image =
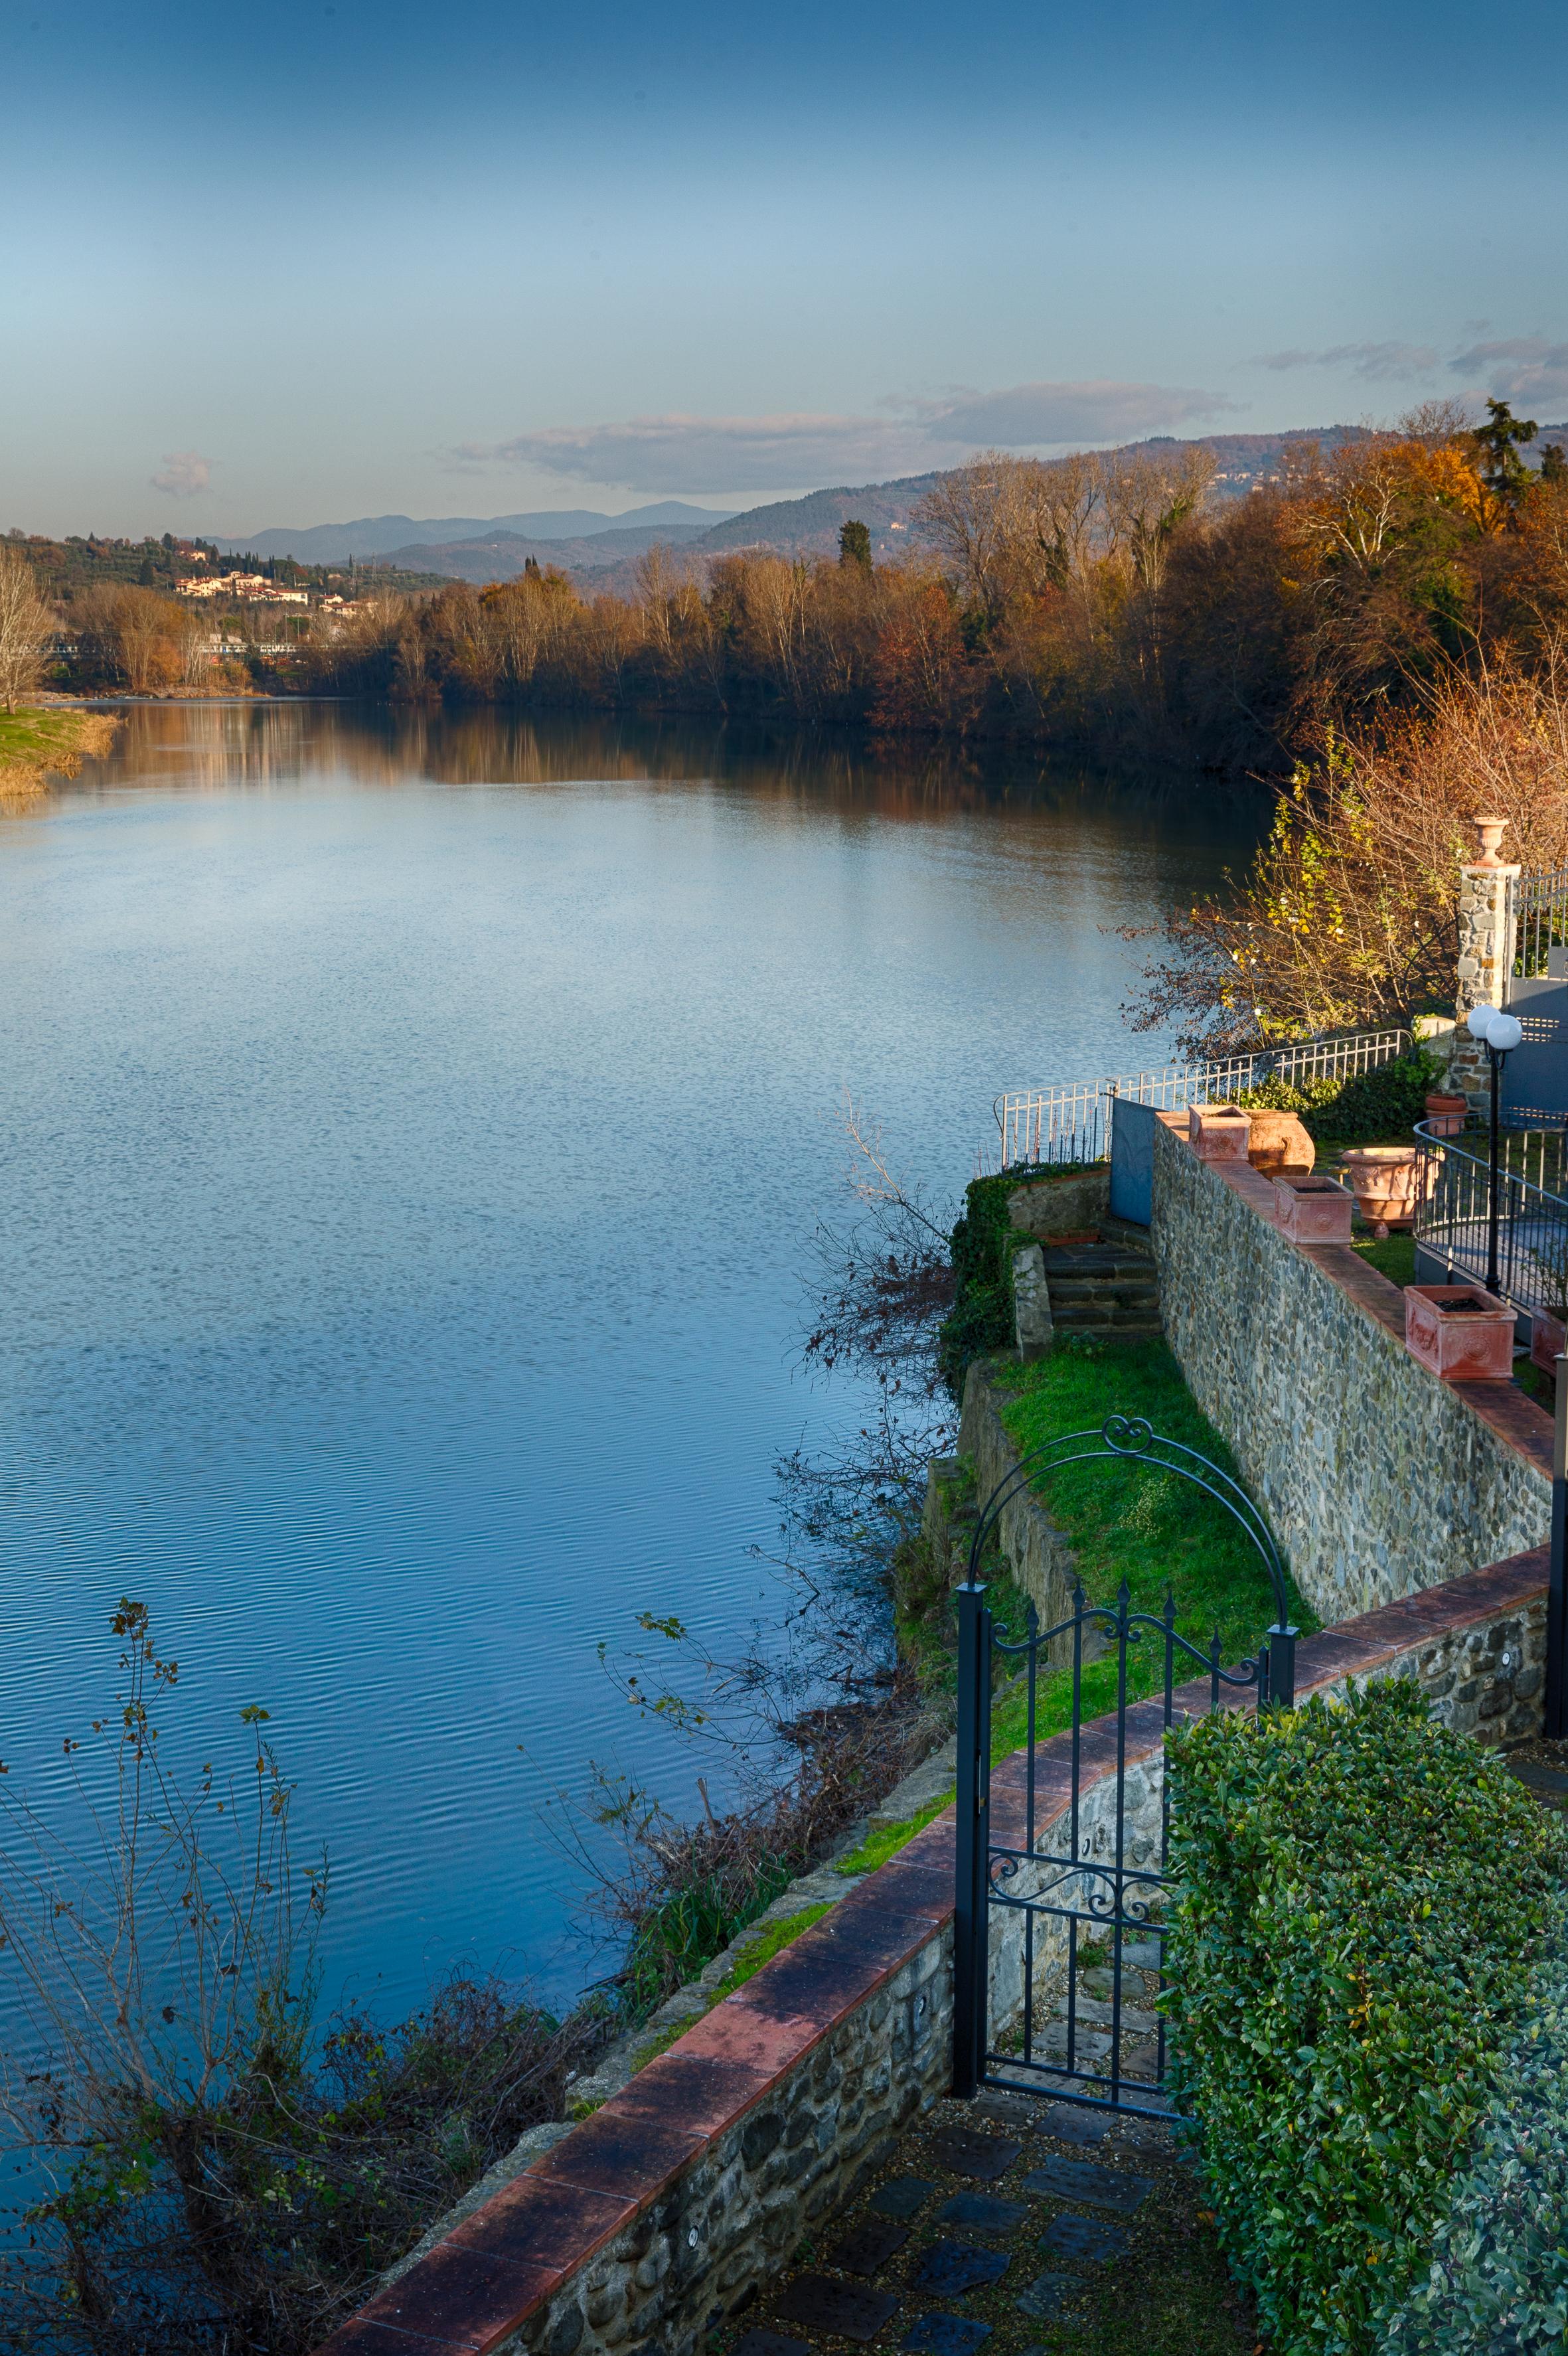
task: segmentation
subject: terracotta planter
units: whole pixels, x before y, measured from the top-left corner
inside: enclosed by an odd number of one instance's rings
[[[1234,1105],[1206,1105],[1192,1107],[1189,1111],[1189,1139],[1199,1157],[1206,1161],[1243,1163],[1248,1160],[1250,1124],[1248,1114]]]
[[[1428,1127],[1434,1135],[1441,1137],[1458,1136],[1463,1130],[1468,1108],[1466,1099],[1462,1096],[1434,1092],[1427,1095],[1424,1102]]]
[[[1411,1286],[1404,1290],[1406,1347],[1417,1360],[1444,1380],[1511,1379],[1514,1337],[1514,1312],[1490,1293],[1475,1285]]]
[[[1379,1237],[1385,1237],[1392,1227],[1410,1227],[1413,1223],[1420,1176],[1416,1147],[1371,1147],[1345,1152],[1342,1165],[1362,1217]],[[1427,1188],[1429,1193],[1436,1176],[1434,1168],[1428,1173]]]
[[[1273,1184],[1277,1204],[1276,1223],[1286,1238],[1300,1244],[1349,1244],[1355,1199],[1347,1189],[1326,1174],[1274,1178]]]
[[[1316,1150],[1312,1139],[1295,1113],[1259,1109],[1249,1115],[1248,1160],[1256,1170],[1272,1178],[1305,1175],[1313,1172]]]
[[[1541,1372],[1556,1379],[1556,1357],[1568,1350],[1568,1321],[1549,1310],[1536,1309],[1531,1317],[1530,1360]]]

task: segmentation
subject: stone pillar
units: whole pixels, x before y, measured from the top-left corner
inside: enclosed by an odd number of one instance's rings
[[[1471,1008],[1482,1002],[1503,1008],[1510,995],[1514,948],[1514,930],[1510,905],[1511,887],[1521,868],[1500,861],[1497,851],[1507,820],[1478,817],[1475,821],[1480,842],[1476,859],[1461,867],[1458,911],[1458,956],[1455,1001],[1456,1044],[1451,1065],[1450,1087],[1467,1097],[1475,1108],[1484,1110],[1489,1100],[1489,1070],[1485,1047],[1469,1033],[1465,1022]]]
[[[1020,1359],[1027,1365],[1047,1354],[1053,1340],[1054,1327],[1042,1248],[1038,1242],[1021,1236],[1014,1245],[1012,1258],[1016,1344]]]

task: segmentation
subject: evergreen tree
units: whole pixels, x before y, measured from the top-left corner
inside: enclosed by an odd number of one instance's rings
[[[1473,438],[1479,455],[1481,478],[1490,491],[1510,509],[1517,508],[1522,496],[1534,478],[1531,469],[1518,456],[1517,445],[1530,444],[1539,431],[1535,421],[1514,419],[1509,402],[1487,399],[1488,423],[1474,430]]]
[[[1550,444],[1543,447],[1539,478],[1544,483],[1562,484],[1568,481],[1568,455],[1560,444]]]
[[[868,575],[872,570],[872,551],[869,529],[864,521],[850,519],[842,525],[839,535],[840,564],[845,567],[857,567]]]

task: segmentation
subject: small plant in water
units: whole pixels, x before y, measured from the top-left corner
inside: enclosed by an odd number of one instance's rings
[[[206,1762],[188,1778],[172,1767],[155,1720],[175,1699],[178,1665],[158,1655],[145,1606],[124,1598],[110,1624],[121,1645],[114,1709],[65,1745],[80,1838],[70,1842],[6,1781],[0,1783],[0,1964],[12,1986],[11,2036],[48,2057],[40,2069],[7,2060],[0,2083],[0,2124],[33,2174],[36,2197],[0,2265],[0,2346],[104,2356],[292,2356],[317,2344],[429,2222],[539,2118],[557,2115],[564,2078],[605,2033],[591,2006],[564,2027],[493,1982],[456,1977],[396,2029],[351,2012],[315,2033],[316,1938],[328,1891],[325,1861],[297,1862],[290,1843],[291,1794],[254,1704],[241,1712],[245,1750],[232,1777]]]

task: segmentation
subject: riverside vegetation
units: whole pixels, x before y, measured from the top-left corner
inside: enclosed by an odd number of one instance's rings
[[[1326,453],[1301,444],[1274,482],[1242,501],[1212,502],[1196,445],[1042,464],[991,453],[941,477],[921,508],[908,562],[874,566],[865,535],[846,523],[839,562],[808,563],[748,550],[686,570],[660,550],[642,560],[637,595],[581,598],[565,575],[533,566],[515,582],[406,596],[375,592],[342,620],[301,616],[296,641],[245,657],[244,683],[288,691],[622,711],[675,712],[968,737],[1004,734],[1123,761],[1155,759],[1255,776],[1275,797],[1272,830],[1248,872],[1167,919],[1127,1013],[1195,1054],[1229,1054],[1336,1030],[1410,1021],[1451,999],[1457,876],[1480,805],[1509,821],[1508,855],[1536,870],[1568,862],[1568,464],[1553,446],[1534,471],[1518,455],[1534,427],[1495,401],[1482,427],[1434,409]],[[0,695],[14,701],[50,669],[58,685],[145,693],[211,681],[210,617],[133,583],[101,585],[50,612],[15,542],[0,542]]]
[[[581,1843],[620,1953],[611,1974],[561,2019],[515,1985],[467,1974],[445,1982],[409,2020],[387,2024],[361,2010],[319,2019],[315,1948],[330,1879],[293,1844],[294,1794],[266,1738],[264,1710],[245,1712],[245,1754],[231,1778],[207,1767],[192,1788],[166,1763],[182,1671],[160,1655],[144,1607],[124,1601],[113,1617],[120,1670],[115,1703],[71,1754],[91,1843],[74,1847],[1,1781],[0,1924],[44,2069],[6,2073],[4,2116],[41,2179],[24,2243],[0,2255],[0,2324],[7,2345],[80,2356],[186,2356],[214,2349],[301,2356],[529,2126],[569,2109],[572,2080],[736,1939],[801,1872],[822,1861],[952,1725],[953,1630],[947,1569],[919,1528],[927,1457],[951,1443],[951,1408],[935,1355],[953,1282],[942,1218],[901,1189],[865,1124],[853,1115],[859,1218],[825,1235],[802,1344],[811,1363],[873,1372],[885,1411],[829,1458],[785,1464],[786,1554],[797,1600],[762,1649],[732,1664],[706,1657],[677,1622],[648,1614],[649,1659],[606,1661],[631,1706],[673,1718],[725,1761],[736,1801],[683,1821],[648,1793],[604,1781]],[[1082,1547],[1090,1591],[1176,1578],[1183,1631],[1224,1623],[1226,1651],[1246,1651],[1269,1615],[1256,1570],[1222,1554],[1228,1532],[1175,1526],[1160,1499],[1128,1497],[1107,1537],[1101,1499],[1064,1492],[1052,1505]],[[1167,1355],[1155,1349],[1062,1353],[1021,1381],[1014,1403],[1026,1430],[1072,1428],[1132,1402],[1213,1449]],[[879,1828],[843,1865],[862,1871],[893,1852],[923,1819]],[[759,1934],[739,1959],[748,1972],[809,1920],[809,1909]],[[995,1561],[993,1601],[1021,1627],[1023,1602]],[[995,1730],[999,1753],[1022,1734],[1004,1710]]]

